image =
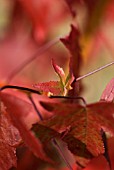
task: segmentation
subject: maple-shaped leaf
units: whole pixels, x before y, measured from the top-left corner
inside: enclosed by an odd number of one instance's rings
[[[55,71],[59,77],[60,81],[52,81],[48,82],[38,83],[32,86],[38,89],[37,90],[41,91],[44,94],[51,95],[49,94],[54,95],[61,95],[65,96],[66,95],[68,91],[72,89],[71,87],[72,81],[73,83],[74,78],[73,74],[69,71],[69,75],[68,73],[67,78],[66,76],[63,69],[55,63],[55,62],[52,58],[52,65]]]
[[[18,129],[23,140],[23,141],[33,153],[35,155],[39,158],[48,162],[52,162],[46,155],[42,147],[42,144],[40,142],[34,135],[30,130],[30,125],[28,125],[27,122],[28,122],[27,118],[28,118],[30,114],[34,114],[32,115],[35,116],[36,112],[34,112],[34,108],[32,108],[32,105],[17,97],[10,94],[5,93],[1,93],[0,96],[1,101],[3,102],[6,108],[6,110],[10,116],[11,119],[15,127]],[[31,116],[30,115],[30,120],[32,124]],[[28,123],[30,124],[30,122]]]
[[[51,82],[46,82],[38,83],[32,86],[38,89],[36,90],[43,92],[43,94],[47,94],[50,93],[55,95],[59,95],[62,94],[62,89],[61,85],[59,81],[49,81]]]
[[[17,165],[16,148],[20,143],[21,139],[19,132],[13,125],[11,119],[9,115],[6,111],[4,104],[1,101],[0,103],[0,170],[7,170],[13,167],[16,167]]]
[[[100,100],[102,101],[102,100],[110,102],[114,100],[114,79],[113,77],[107,85],[103,92]]]
[[[104,153],[105,151],[104,144],[102,140],[101,129],[103,129],[110,132],[114,135],[114,120],[113,116],[114,104],[112,103],[99,102],[94,104],[88,105],[85,107],[80,105],[67,103],[57,103],[53,104],[49,103],[41,103],[45,108],[49,109],[54,112],[55,116],[54,116],[50,119],[44,121],[33,126],[32,130],[33,130],[36,135],[42,142],[44,141],[45,143],[52,139],[56,137],[60,137],[63,141],[67,143],[68,148],[74,156],[76,158],[76,162],[82,166],[85,167],[92,157],[96,157]],[[42,134],[44,128],[45,130],[45,136],[43,132]]]

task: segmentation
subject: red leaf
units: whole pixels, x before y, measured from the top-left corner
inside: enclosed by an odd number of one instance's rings
[[[61,23],[66,17],[67,13],[66,13],[64,5],[57,0],[52,0],[54,1],[48,0],[48,2],[45,0],[40,1],[30,0],[28,4],[28,1],[26,0],[18,0],[22,7],[23,7],[24,11],[31,21],[33,26],[34,36],[35,39],[39,42],[44,42],[48,36],[48,33],[52,31],[55,26],[56,25]],[[42,11],[45,11],[45,13],[42,13]],[[56,8],[56,13],[55,11]]]
[[[10,117],[6,111],[3,103],[1,101],[0,104],[0,170],[7,170],[11,168],[12,167],[16,167],[17,163],[16,152],[16,145],[17,147],[20,143],[21,138],[18,131],[13,125],[11,120]]]
[[[59,137],[65,142],[67,143],[68,147],[69,150],[74,154],[76,161],[77,162],[83,166],[86,166],[89,161],[90,161],[92,157],[96,157],[104,153],[104,145],[102,139],[101,133],[101,129],[105,130],[107,132],[111,132],[112,135],[114,135],[114,120],[113,116],[114,108],[114,103],[100,102],[93,104],[88,105],[85,107],[80,105],[65,103],[49,103],[41,102],[44,108],[45,108],[51,112],[55,115],[51,118],[42,122],[43,123],[39,123],[36,125],[37,129],[37,130],[33,128],[33,130],[37,135],[37,136],[41,141],[44,140],[45,142],[51,140],[52,138]],[[44,133],[42,133],[42,129],[46,128],[45,135],[44,137]]]
[[[27,118],[30,113],[31,115],[31,111],[33,112],[32,114],[35,114],[34,109],[33,111],[32,105],[14,96],[8,94],[2,93],[1,93],[0,97],[6,107],[7,112],[9,113],[14,125],[19,131],[22,138],[25,143],[34,154],[38,157],[44,160],[51,162],[51,161],[46,155],[43,150],[42,145],[40,142],[29,129],[29,128],[26,122],[26,116]]]
[[[80,37],[80,34],[78,28],[74,27],[76,26],[71,25],[71,31],[69,35],[65,38],[60,39],[69,51],[71,55],[70,62],[70,73],[72,73],[75,78],[79,77],[79,75],[82,59],[80,45],[79,41]],[[72,97],[73,94],[73,96],[76,95],[77,92],[78,94],[78,90],[76,86],[76,83],[74,83],[71,85],[73,88],[74,89],[70,91]]]
[[[49,81],[51,82],[38,83],[32,86],[36,88],[37,88],[38,91],[42,91],[44,94],[47,93],[52,93],[54,95],[58,95],[62,94],[62,88],[60,82],[56,81]]]
[[[99,170],[102,170],[107,169],[105,170],[110,170],[108,163],[106,161],[103,156],[99,156],[98,158],[94,158],[90,163],[84,170],[97,170],[95,169]],[[112,149],[113,147],[114,141],[114,137],[110,138],[108,140],[108,149],[111,162],[111,166],[113,170],[114,168],[114,150]]]
[[[84,167],[84,170],[110,170],[108,164],[103,156],[102,155],[98,157],[93,159],[92,160],[85,169]]]
[[[104,131],[108,132],[112,135],[114,135],[114,125],[113,127],[114,123],[114,103],[108,102],[99,102],[97,103],[88,105],[88,107],[92,109],[94,112],[95,113],[97,113],[99,118],[99,121],[97,118],[98,123],[100,120],[100,124],[101,126],[104,130]]]
[[[71,25],[71,31],[69,35],[65,38],[62,38],[60,39],[62,42],[70,52],[72,56],[77,58],[80,56],[78,56],[80,52],[80,47],[79,42],[80,34],[78,28],[77,28],[73,25]]]
[[[114,137],[110,138],[108,140],[108,146],[109,154],[111,162],[111,166],[113,170],[114,168],[114,150],[112,149],[113,147],[114,141]]]
[[[111,79],[109,83],[107,85],[104,91],[103,92],[100,100],[102,101],[103,100],[110,102],[114,100],[114,78],[112,79]]]
[[[65,0],[68,6],[72,16],[75,17],[76,16],[76,12],[74,8],[72,7],[75,7],[77,0]],[[77,1],[80,2],[80,0]]]
[[[50,111],[54,111],[55,116],[50,119],[37,124],[33,127],[33,131],[36,133],[38,138],[42,141],[43,141],[47,142],[53,138],[58,137],[60,137],[63,141],[67,143],[69,151],[70,149],[71,153],[73,153],[75,157],[77,162],[83,166],[85,166],[92,157],[96,157],[104,153],[104,145],[102,139],[101,132],[101,128],[105,130],[106,131],[111,132],[114,136],[114,120],[113,116],[114,104],[112,103],[99,102],[99,103],[92,104],[85,107],[79,105],[66,103],[56,103],[54,104],[44,103],[44,105],[47,105],[47,109],[51,107]],[[42,131],[43,129],[45,129],[45,137],[43,132]]]

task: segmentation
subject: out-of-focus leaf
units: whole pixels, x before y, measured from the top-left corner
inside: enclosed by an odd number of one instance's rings
[[[111,79],[109,83],[108,83],[101,96],[101,100],[100,98],[101,102],[102,100],[110,102],[114,100],[114,78],[112,79]]]
[[[43,170],[47,170],[47,168],[55,167],[55,164],[53,165],[48,162],[44,161],[40,159],[39,159],[33,155],[33,154],[29,149],[25,148],[25,151],[20,160],[19,162],[18,160],[18,165],[16,170],[27,170],[25,169],[29,170],[33,169],[34,166],[34,170],[38,170],[36,169]],[[59,168],[60,167],[56,166],[57,170],[59,170]],[[52,155],[52,150],[51,153]],[[53,156],[54,158],[54,153]],[[58,154],[57,156],[59,157]],[[51,144],[50,146],[52,146]]]
[[[86,2],[85,0],[85,5],[86,5],[88,12],[87,10],[88,16],[87,20],[86,25],[85,33],[90,34],[94,32],[98,27],[105,13],[105,10],[108,3],[110,3],[110,0],[109,1],[107,0],[103,0],[95,1],[97,0],[90,1],[92,0],[87,0]]]
[[[6,110],[9,114],[13,123],[15,126],[19,131],[22,138],[24,142],[29,148],[33,153],[34,154],[38,157],[46,161],[47,161],[51,162],[52,161],[48,158],[43,150],[42,145],[40,142],[34,135],[30,130],[26,122],[26,118],[32,111],[34,115],[35,114],[34,109],[33,111],[32,105],[20,99],[19,98],[9,94],[3,93],[1,93],[0,96],[1,100],[4,104],[6,108]]]
[[[21,139],[19,132],[13,125],[11,119],[9,115],[6,111],[6,109],[3,103],[3,102],[0,101],[0,170],[7,170],[13,167],[16,167],[17,165],[16,148],[20,143]]]
[[[112,3],[111,2],[111,0],[107,1],[109,0],[98,0],[100,1],[92,0],[83,0],[85,1],[77,0],[65,0],[70,10],[72,16],[75,17],[77,13],[78,12],[79,12],[79,16],[81,12],[82,13],[83,13],[83,9],[84,8],[85,10],[86,8],[86,22],[85,19],[83,25],[84,23],[85,30],[84,30],[86,34],[89,34],[94,32],[98,27],[103,17],[104,16],[107,9],[108,4]],[[79,4],[80,8],[80,10],[81,11],[77,11],[78,6]],[[83,7],[82,9],[81,7]]]
[[[110,170],[108,165],[105,159],[101,154],[100,156],[93,159],[92,160],[88,165],[85,169],[84,167],[84,170]]]
[[[73,8],[73,6],[75,6],[76,1],[74,0],[65,0],[65,2],[66,2],[68,6],[72,16],[75,17],[76,16],[76,12]],[[80,2],[80,1],[79,0],[79,2]]]
[[[114,1],[112,0],[110,0],[107,6],[106,7],[105,13],[105,17],[110,23],[110,20],[112,24],[114,20],[114,12],[113,14],[114,6]]]
[[[29,29],[25,22],[23,15],[22,9],[20,9],[20,6],[15,9],[14,15],[12,15],[14,18],[12,22],[11,29],[8,29],[8,32],[6,36],[1,40],[0,45],[0,53],[2,56],[0,60],[0,76],[1,80],[7,79],[14,70],[18,67],[23,64],[23,62],[32,56],[33,56],[36,51],[38,47],[35,43],[29,31]],[[21,77],[22,79],[20,80],[24,82],[24,79]]]
[[[24,11],[29,18],[33,26],[33,31],[34,37],[36,41],[41,43],[45,41],[47,37],[50,32],[51,29],[51,32],[54,28],[55,30],[55,25],[57,25],[61,23],[64,19],[68,15],[66,10],[63,4],[61,3],[57,0],[52,0],[54,1],[48,0],[48,2],[45,0],[40,1],[30,0],[28,4],[28,1],[26,0],[18,0],[18,1],[21,5],[23,7]],[[42,13],[42,11],[45,11],[45,13]]]

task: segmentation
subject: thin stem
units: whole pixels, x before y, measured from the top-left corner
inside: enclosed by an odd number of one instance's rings
[[[0,91],[2,91],[6,89],[15,89],[27,92],[34,93],[40,95],[40,92],[33,89],[27,88],[28,87],[16,86],[11,85],[7,85],[2,87],[1,86]]]
[[[80,81],[80,80],[85,78],[91,75],[104,69],[107,67],[108,67],[114,64],[114,61],[101,67],[95,70],[84,75],[80,77],[79,77],[74,81]]]
[[[50,98],[60,98],[69,99],[82,100],[82,101],[86,107],[87,104],[84,98],[79,96],[77,97],[64,96],[50,96]]]
[[[28,97],[32,104],[40,120],[43,121],[43,118],[38,109],[30,93],[28,96]]]
[[[22,62],[24,63],[12,71],[8,78],[7,77],[7,82],[9,82],[21,71],[29,64],[39,56],[46,52],[48,49],[54,45],[59,42],[60,37],[55,38],[54,40],[47,43],[43,46],[39,48],[35,54],[30,58],[24,62]]]
[[[68,170],[73,170],[71,166],[65,156],[64,153],[63,153],[61,148],[57,142],[57,141],[54,137],[52,140],[53,143],[56,147],[63,159],[66,163],[68,168],[70,169]]]

